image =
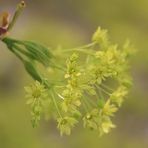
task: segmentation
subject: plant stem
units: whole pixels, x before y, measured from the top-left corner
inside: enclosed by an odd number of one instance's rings
[[[89,95],[86,91],[87,95],[85,97],[87,98],[86,103],[88,100],[88,104],[92,104],[91,105],[96,107],[95,101],[94,103],[92,99],[92,98],[87,96]]]
[[[97,88],[101,90],[108,95],[110,95],[110,93],[103,88],[97,85],[96,86]]]
[[[60,112],[59,108],[55,99],[54,93],[52,89],[51,94],[51,96],[56,109],[59,116],[62,118],[62,116]]]
[[[86,50],[84,50],[84,49],[92,47],[97,43],[94,42],[77,48],[67,49],[60,51],[63,52],[68,52],[75,51],[82,52],[89,55],[93,55],[92,50],[91,52]]]
[[[85,110],[88,112],[90,111],[88,110],[92,107],[91,106],[87,101],[85,97],[83,96],[82,98],[83,102],[82,102]]]
[[[115,91],[113,89],[108,86],[104,84],[101,84],[103,87],[112,92]]]
[[[10,31],[13,27],[17,20],[22,11],[25,7],[26,5],[24,1],[21,1],[18,5],[15,12],[11,22],[10,23],[8,27],[8,31]]]

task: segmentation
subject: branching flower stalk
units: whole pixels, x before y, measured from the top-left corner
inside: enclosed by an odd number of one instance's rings
[[[128,41],[121,47],[119,48],[117,44],[112,43],[109,38],[107,30],[102,29],[99,27],[93,35],[91,43],[77,48],[67,49],[50,49],[40,44],[30,41],[24,41],[13,39],[8,36],[8,32],[12,29],[19,15],[25,6],[25,2],[21,2],[18,6],[11,22],[8,21],[8,13],[3,13],[1,17],[0,38],[2,42],[6,44],[7,48],[19,58],[28,72],[34,80],[34,83],[26,87],[25,87],[27,103],[31,108],[32,123],[33,127],[38,126],[40,120],[43,115],[54,118],[57,122],[57,126],[60,131],[61,135],[65,134],[70,136],[72,128],[80,121],[83,120],[83,126],[92,130],[96,130],[101,135],[109,132],[109,131],[116,126],[112,123],[112,118],[121,106],[128,92],[131,85],[131,78],[129,74],[129,58],[135,51]],[[39,65],[42,65],[42,71]]]

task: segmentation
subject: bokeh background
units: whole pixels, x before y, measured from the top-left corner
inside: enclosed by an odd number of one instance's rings
[[[27,4],[27,7],[15,26],[11,35],[16,38],[38,41],[46,45],[54,48],[61,45],[65,48],[74,47],[90,42],[91,36],[98,26],[108,29],[111,37],[112,41],[122,44],[127,37],[129,38],[138,50],[137,55],[132,60],[132,68],[131,73],[133,77],[134,84],[129,96],[114,119],[117,126],[117,128],[112,130],[109,134],[99,138],[95,132],[91,132],[78,126],[73,131],[72,135],[60,137],[55,122],[51,121],[46,122],[42,121],[39,128],[33,129],[30,123],[30,117],[29,110],[25,103],[24,92],[23,87],[32,81],[17,58],[11,53],[7,49],[1,42],[0,45],[0,148],[83,148],[81,147],[90,148],[138,148],[148,148],[148,0],[41,0],[26,0]],[[6,10],[13,14],[15,9],[15,7],[19,0],[0,0],[0,11]]]

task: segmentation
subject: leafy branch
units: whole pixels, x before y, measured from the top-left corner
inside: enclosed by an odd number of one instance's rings
[[[93,35],[91,43],[80,47],[69,49],[56,49],[52,50],[38,43],[30,41],[23,41],[10,38],[8,33],[13,27],[22,11],[25,6],[25,2],[21,2],[18,6],[11,22],[8,21],[8,13],[3,13],[2,18],[2,25],[0,28],[0,38],[3,43],[6,44],[7,48],[20,59],[28,73],[35,80],[33,84],[25,87],[27,103],[31,107],[32,123],[33,127],[37,126],[43,114],[46,114],[45,110],[47,109],[50,116],[56,120],[58,124],[57,126],[60,131],[61,135],[65,134],[69,135],[73,127],[82,119],[85,128],[98,131],[100,135],[107,133],[113,128],[116,128],[111,119],[120,107],[126,96],[132,83],[129,73],[129,59],[135,50],[127,40],[120,50],[117,45],[112,43],[109,38],[107,30],[103,29],[99,27]],[[42,65],[43,69],[42,71],[39,65]]]

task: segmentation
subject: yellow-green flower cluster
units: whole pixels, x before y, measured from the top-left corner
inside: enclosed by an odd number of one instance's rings
[[[107,30],[103,29],[100,28],[102,27],[98,27],[98,28],[94,34],[93,33],[92,41],[98,43],[101,48],[106,48],[108,46],[109,42]]]
[[[128,89],[124,86],[119,86],[121,87],[117,87],[119,88],[113,92],[110,96],[110,100],[114,103],[118,105],[120,107],[124,99],[124,98],[128,93]]]
[[[78,59],[78,55],[74,53],[67,61],[67,74],[66,72],[65,77],[67,80],[67,84],[65,88],[62,93],[63,100],[61,106],[62,110],[65,112],[73,112],[77,110],[75,109],[81,105],[80,97],[81,99],[82,94],[80,89],[79,88],[79,77],[81,74],[78,69],[77,61]]]
[[[40,121],[40,117],[42,112],[42,109],[44,105],[44,101],[46,100],[47,96],[48,96],[47,91],[44,86],[45,85],[40,84],[40,82],[36,81],[35,82],[35,83],[27,87],[25,87],[26,93],[26,97],[28,100],[27,99],[27,104],[31,106],[32,123],[33,127],[36,127],[37,126],[39,121]]]
[[[110,45],[106,50],[102,50],[98,51],[95,53],[95,57],[93,63],[90,65],[89,70],[89,71],[93,71],[91,73],[92,79],[93,77],[92,82],[100,84],[101,83],[109,77],[114,77],[116,79],[120,77],[126,69],[127,67],[127,60],[126,60],[124,55],[123,57],[124,52],[120,51],[122,50],[117,49],[117,45]]]
[[[65,134],[69,135],[71,132],[71,130],[78,121],[77,120],[76,116],[80,116],[80,113],[78,109],[76,108],[80,107],[81,103],[80,99],[82,96],[82,92],[80,88],[79,87],[79,77],[81,74],[78,67],[77,63],[78,59],[78,54],[76,54],[74,53],[67,61],[67,73],[65,74],[65,78],[67,81],[67,83],[64,90],[63,91],[60,97],[62,100],[61,105],[61,109],[63,113],[64,111],[64,117],[61,117],[57,119],[58,123],[58,128],[60,129],[61,133],[61,135]]]
[[[112,104],[110,99],[101,107],[103,108],[99,108],[99,107],[94,109],[89,113],[86,114],[83,119],[84,125],[84,127],[89,128],[93,130],[97,130],[98,131],[100,136],[104,134],[104,133],[108,133],[111,129],[111,128],[115,128],[115,125],[112,123],[111,118],[118,109],[113,103]]]
[[[77,124],[79,120],[82,120],[84,127],[96,130],[102,135],[109,132],[109,131],[116,126],[112,123],[111,119],[122,104],[131,84],[131,79],[128,73],[129,66],[128,59],[134,52],[135,50],[127,40],[121,49],[116,44],[112,44],[109,39],[107,30],[102,29],[99,27],[93,35],[91,43],[80,47],[67,50],[60,48],[52,50],[40,44],[29,41],[23,41],[6,37],[7,32],[11,30],[21,12],[25,6],[23,0],[18,6],[10,24],[8,21],[8,14],[6,13],[2,14],[0,30],[0,38],[10,51],[18,57],[23,64],[26,70],[35,81],[31,86],[25,88],[26,92],[27,104],[31,106],[32,123],[33,127],[36,127],[41,118],[41,113],[49,111],[51,116],[58,122],[57,126],[60,131],[61,135],[65,134],[70,135],[72,128]],[[67,59],[66,64],[62,65],[65,63],[65,59]],[[49,69],[52,71],[49,74]]]
[[[75,119],[76,118],[65,116],[67,117],[59,118],[58,118],[57,122],[58,120],[58,129],[60,129],[60,131],[61,135],[66,134],[66,135],[70,135],[71,134],[71,130],[75,125],[78,121]]]
[[[100,28],[94,33],[92,43],[81,47],[67,50],[58,50],[51,54],[55,55],[50,59],[51,62],[55,60],[57,65],[50,66],[53,72],[49,74],[50,79],[41,76],[41,82],[36,82],[35,85],[30,87],[26,89],[27,93],[30,94],[30,98],[29,104],[31,104],[33,117],[32,119],[35,126],[40,119],[41,110],[44,109],[43,103],[45,96],[49,102],[53,102],[50,106],[53,113],[50,115],[55,118],[58,123],[58,128],[62,136],[64,134],[69,135],[73,127],[81,120],[82,120],[85,128],[87,128],[98,131],[99,135],[102,135],[109,132],[113,128],[115,128],[115,126],[112,122],[111,118],[115,115],[119,108],[122,104],[126,95],[128,94],[129,87],[131,84],[131,79],[128,73],[129,66],[128,59],[132,53],[134,48],[130,46],[129,42],[126,42],[124,46],[120,50],[117,44],[111,44],[108,37],[107,31]],[[64,61],[60,62],[63,55],[63,61],[67,57],[66,65],[61,65]],[[59,56],[61,53],[59,64],[57,59],[56,61],[56,54]],[[46,90],[49,93],[47,98]],[[53,81],[51,81],[51,77],[53,77]],[[56,73],[56,79],[54,79],[55,75]],[[64,68],[59,69],[61,66]],[[34,94],[40,94],[38,95],[32,95]]]

